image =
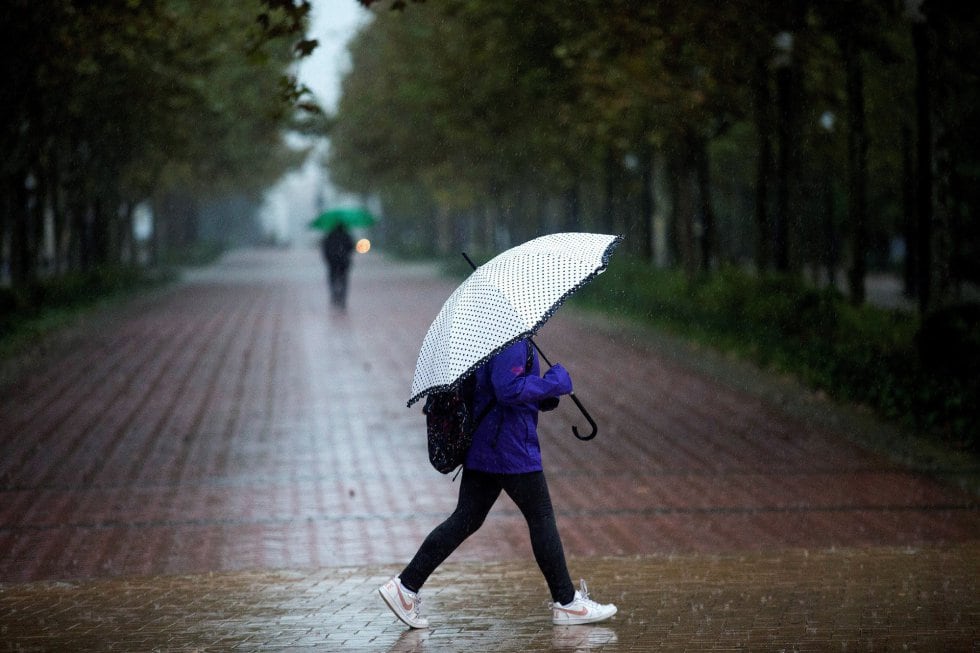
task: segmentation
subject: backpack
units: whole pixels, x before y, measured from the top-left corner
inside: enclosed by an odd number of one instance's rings
[[[430,463],[439,473],[448,474],[462,464],[472,441],[472,435],[484,416],[492,409],[496,402],[492,400],[476,420],[473,415],[473,403],[476,383],[475,374],[471,374],[454,390],[433,393],[427,396],[423,411],[426,416],[428,451]]]
[[[467,452],[472,442],[472,435],[484,418],[496,406],[496,397],[492,399],[479,415],[474,415],[473,406],[476,384],[476,373],[471,373],[453,390],[432,393],[427,396],[423,411],[426,416],[428,451],[430,463],[439,473],[448,474],[464,463]],[[528,345],[528,354],[525,369],[525,374],[530,371],[533,360],[532,349]]]

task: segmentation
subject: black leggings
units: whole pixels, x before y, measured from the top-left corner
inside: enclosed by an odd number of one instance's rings
[[[502,490],[514,501],[527,521],[534,557],[546,580],[553,600],[565,605],[574,599],[574,588],[568,570],[545,477],[542,471],[522,474],[494,474],[464,469],[456,510],[429,534],[410,563],[400,575],[401,582],[409,590],[418,591],[435,569],[468,537],[479,529]]]

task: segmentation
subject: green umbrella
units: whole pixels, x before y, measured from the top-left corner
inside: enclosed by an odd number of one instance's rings
[[[375,221],[375,217],[368,211],[362,208],[351,207],[349,208],[338,208],[332,209],[320,214],[317,218],[310,222],[309,227],[315,229],[326,231],[332,230],[336,225],[340,224],[346,227],[367,227],[373,225]]]

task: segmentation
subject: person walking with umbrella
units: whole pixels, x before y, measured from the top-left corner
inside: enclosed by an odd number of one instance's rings
[[[471,305],[457,305],[461,297],[488,296],[500,293],[474,293],[472,286],[485,287],[485,277],[501,278],[492,264],[504,262],[504,254],[479,269],[447,301],[423,342],[410,404],[427,393],[451,386],[472,373],[476,378],[473,414],[482,416],[465,459],[456,509],[447,519],[431,531],[407,566],[378,589],[382,598],[395,615],[410,628],[427,628],[428,620],[421,615],[419,591],[433,572],[471,535],[477,531],[503,491],[516,503],[528,525],[533,554],[550,591],[552,620],[555,625],[576,625],[604,621],[616,614],[616,606],[591,600],[584,580],[576,591],[568,569],[544,472],[537,427],[539,412],[555,409],[561,396],[574,396],[572,380],[563,366],[554,363],[542,376],[537,349],[529,337],[570,293],[603,270],[618,237],[590,238],[589,247],[598,249],[598,264],[587,263],[588,272],[564,283],[568,288],[551,288],[556,294],[530,326],[505,326],[513,322],[509,316],[491,316]],[[470,342],[461,348],[464,356],[476,357],[478,361],[450,383],[430,385],[425,379],[440,377],[441,370],[432,368],[425,360],[437,343],[459,339],[441,331],[445,328],[483,334],[517,328],[517,336],[490,335],[498,344],[486,344],[490,351],[486,354],[479,343]],[[557,234],[556,251],[567,250],[573,234]],[[530,241],[534,266],[541,263],[538,249],[544,242]],[[480,330],[466,324],[467,315],[483,326]],[[444,361],[452,357],[433,355],[434,360]],[[544,268],[551,269],[554,259],[550,257]],[[543,293],[539,290],[532,295],[538,301]],[[509,258],[504,267],[514,267]]]
[[[324,212],[319,215],[309,223],[308,227],[325,233],[320,242],[321,253],[327,268],[328,291],[333,305],[343,308],[346,304],[348,273],[355,244],[348,231],[352,227],[369,227],[375,223],[375,218],[368,210],[358,207],[337,207]]]
[[[348,279],[348,275],[354,243],[352,238],[342,223],[338,223],[321,240],[321,252],[327,267],[328,277],[328,286],[332,305],[342,308],[346,306]]]

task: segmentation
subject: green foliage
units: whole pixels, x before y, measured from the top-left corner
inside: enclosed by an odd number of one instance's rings
[[[919,320],[911,314],[852,305],[834,291],[813,288],[790,276],[759,276],[733,268],[693,282],[680,272],[656,269],[641,261],[621,259],[603,275],[600,282],[585,288],[575,301],[621,314],[720,349],[732,351],[759,364],[795,375],[807,384],[841,400],[868,405],[882,415],[927,432],[955,447],[980,450],[977,427],[980,422],[980,388],[976,373],[980,363],[980,306],[970,305],[953,309],[920,327]]]
[[[556,52],[560,11],[542,3],[476,3],[456,1],[433,3],[404,12],[381,12],[351,43],[352,70],[343,81],[343,92],[331,133],[330,169],[334,180],[351,191],[382,192],[408,182],[416,185],[441,206],[464,211],[502,188],[511,192],[516,185],[556,186],[561,183],[565,162],[581,154],[581,145],[568,137],[569,79]]]
[[[288,74],[293,64],[316,45],[303,36],[311,5],[304,0],[213,0],[208,2],[124,0],[92,2],[14,0],[0,6],[0,20],[16,27],[0,62],[10,101],[0,103],[0,139],[4,152],[0,206],[0,268],[9,269],[13,285],[28,284],[41,270],[45,214],[54,217],[54,252],[57,270],[119,262],[126,225],[118,223],[138,204],[176,193],[191,201],[231,194],[257,194],[304,158],[284,145],[283,132],[312,107],[306,90]],[[157,212],[160,239],[194,232],[185,225],[167,225],[168,214]],[[76,233],[77,225],[91,223],[92,238]]]
[[[977,49],[978,13],[947,2],[923,2],[934,70],[916,73],[919,51],[912,36],[914,24],[904,4],[870,0],[811,3],[581,0],[571,3],[495,2],[491,0],[448,0],[409,5],[405,11],[387,11],[392,3],[361,0],[365,6],[382,5],[351,44],[351,66],[331,129],[330,169],[334,182],[349,191],[381,198],[388,221],[387,246],[402,240],[422,251],[416,232],[437,222],[438,252],[472,239],[483,245],[509,245],[535,233],[564,229],[626,233],[633,251],[663,254],[659,260],[699,269],[754,260],[759,268],[851,268],[896,269],[890,246],[904,238],[912,270],[918,235],[909,228],[915,205],[917,139],[916,79],[930,79],[935,118],[934,189],[919,196],[941,198],[938,241],[948,241],[952,282],[980,279],[979,185],[976,72],[969,53]],[[404,197],[422,198],[440,211],[418,212]],[[652,247],[646,232],[651,214],[659,218]]]

